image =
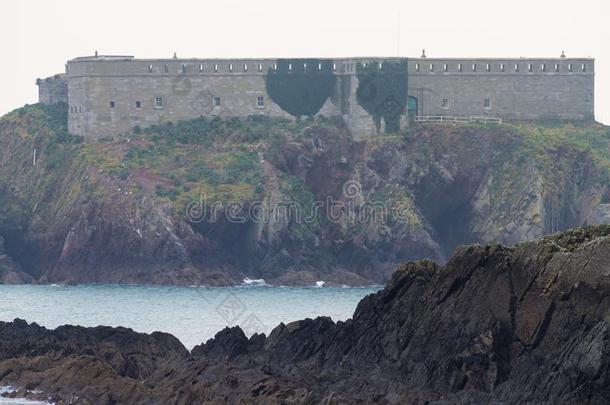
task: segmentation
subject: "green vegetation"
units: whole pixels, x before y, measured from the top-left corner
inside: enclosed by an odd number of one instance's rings
[[[287,139],[298,140],[312,136],[310,130],[324,124],[341,126],[343,122],[337,122],[322,117],[310,118],[297,122],[291,120],[261,116],[251,116],[245,119],[200,118],[174,123],[168,123],[134,131],[129,138],[114,142],[83,145],[81,153],[89,164],[95,165],[118,179],[134,183],[136,187],[147,190],[159,198],[171,200],[177,213],[183,213],[189,203],[205,197],[208,202],[223,203],[259,200],[264,190],[265,178],[264,161],[273,145],[285,143]]]
[[[335,88],[336,80],[332,67],[332,62],[315,59],[279,59],[276,69],[269,69],[266,78],[266,89],[272,100],[284,110],[298,119],[304,116],[312,116],[318,113]]]
[[[365,65],[359,63],[357,66],[357,75],[359,80],[359,84],[356,93],[358,102],[372,117],[379,133],[382,118],[385,121],[385,133],[399,132],[400,128],[400,116],[405,110],[407,103],[407,66],[406,61],[394,62],[386,61],[381,64],[381,69],[379,62],[369,63]]]
[[[562,123],[558,122],[556,123],[548,123],[544,126],[536,123],[526,123],[510,125],[510,126],[523,135],[525,140],[525,145],[530,152],[538,153],[545,150],[555,150],[568,147],[581,151],[590,153],[597,163],[606,168],[610,175],[610,127],[599,124],[586,124]]]
[[[62,203],[69,203],[79,198],[103,198],[109,191],[94,182],[107,173],[119,182],[121,189],[133,193],[142,192],[171,203],[176,211],[182,213],[188,204],[204,196],[210,202],[243,202],[263,199],[267,181],[266,160],[282,171],[287,172],[291,166],[287,152],[292,142],[310,139],[322,129],[331,126],[342,127],[342,123],[319,117],[298,121],[257,116],[239,119],[201,118],[140,129],[121,139],[110,142],[82,143],[82,139],[68,134],[66,124],[66,105],[47,106],[33,105],[14,111],[3,118],[3,125],[18,128],[11,132],[25,141],[12,151],[14,161],[31,162],[33,146],[37,151],[38,163],[36,167],[24,165],[31,174],[30,180],[16,188],[11,179],[11,171],[0,172],[0,196],[19,196],[4,199],[0,211],[0,231],[20,228],[25,217],[35,209],[33,201],[54,200],[49,195],[61,193]],[[569,163],[582,158],[592,158],[610,174],[610,128],[596,124],[558,124],[520,123],[486,127],[497,133],[497,165],[508,168],[505,175],[514,179],[503,179],[502,170],[498,170],[494,182],[513,183],[516,191],[524,176],[514,175],[534,165],[550,179],[556,179],[557,184],[548,183],[549,187],[560,187],[571,167]],[[409,223],[417,223],[412,195],[397,189],[383,189],[375,199],[388,202],[393,209],[410,215]],[[303,207],[311,206],[312,192],[296,177],[279,178],[280,192]],[[400,66],[385,67],[391,74],[386,77],[362,66],[358,68],[362,79],[371,83],[386,83],[377,87],[376,99],[392,93],[385,80],[400,71]],[[407,139],[413,143],[419,132],[416,125],[405,133],[370,138],[369,145],[371,152],[390,142],[398,147]],[[297,224],[293,236],[305,240],[315,233],[311,230],[322,224]],[[433,155],[440,145],[429,142],[418,146],[418,150]],[[81,177],[85,172],[88,180],[79,183],[64,181],[69,176]],[[377,118],[386,120],[386,126],[393,118],[382,111]],[[468,124],[460,127],[478,129],[483,124]],[[472,142],[457,142],[463,148],[472,148]],[[371,107],[375,104],[363,99],[364,104]]]

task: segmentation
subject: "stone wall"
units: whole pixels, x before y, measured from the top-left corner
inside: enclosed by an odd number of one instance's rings
[[[276,68],[277,60],[268,59],[254,60],[95,60],[90,59],[69,61],[69,97],[70,103],[69,128],[72,133],[82,135],[90,139],[116,135],[129,132],[136,126],[144,127],[164,122],[196,118],[200,116],[241,117],[252,115],[265,115],[277,117],[291,117],[266,94],[265,77],[268,70]],[[319,114],[330,116],[341,115],[341,96],[336,95],[326,101]]]
[[[39,102],[45,104],[55,104],[60,102],[67,103],[68,101],[68,83],[65,75],[57,75],[44,79],[38,79],[36,82],[39,92]]]
[[[291,117],[266,94],[265,74],[278,66],[276,59],[135,59],[129,56],[79,57],[68,62],[65,75],[38,81],[41,103],[69,102],[69,131],[90,140],[127,133],[137,126],[144,127],[163,122],[196,118],[200,116],[245,117],[251,115],[265,115],[277,117]],[[548,119],[589,120],[594,118],[594,61],[590,59],[444,59],[418,58],[408,60],[408,93],[418,108],[412,113],[420,115],[494,116],[509,119]],[[356,138],[376,134],[372,117],[357,103],[356,92],[358,87],[357,64],[390,60],[405,60],[400,58],[329,59],[338,82],[332,95],[318,114],[342,117]]]
[[[521,120],[557,119],[574,120],[590,120],[594,118],[594,63],[592,59],[462,59],[435,59],[422,58],[409,60],[409,96],[417,98],[417,115],[491,116]]]

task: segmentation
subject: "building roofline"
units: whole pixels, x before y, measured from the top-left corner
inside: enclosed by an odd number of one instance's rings
[[[93,55],[91,56],[80,56],[69,60],[69,62],[78,61],[118,61],[133,60],[136,58],[131,55]]]
[[[242,57],[232,58],[142,58],[142,59],[127,55],[100,55],[98,56],[87,56],[77,57],[68,61],[69,63],[80,62],[123,62],[127,61],[136,62],[146,62],[150,63],[159,62],[167,63],[174,62],[208,62],[212,61],[223,62],[232,61],[236,62],[243,61],[272,61],[292,59],[300,60],[303,59],[315,59],[325,61],[384,60],[409,60],[421,62],[422,61],[468,61],[470,60],[495,62],[506,61],[564,61],[568,60],[577,61],[593,61],[596,59],[589,57],[508,57],[504,58],[468,57],[463,58],[455,57],[441,58],[443,57],[407,57],[385,56],[365,56],[343,57],[296,57],[292,58],[288,57],[276,58],[265,57],[259,58],[244,58]]]
[[[420,61],[462,61],[466,60],[487,61],[554,61],[577,60],[583,60],[592,61],[596,58],[586,57],[521,57],[491,58],[487,58],[483,57],[479,58],[475,57],[463,58],[458,58],[452,57],[448,58],[426,57],[422,58],[418,57],[416,58],[408,58],[409,60]]]

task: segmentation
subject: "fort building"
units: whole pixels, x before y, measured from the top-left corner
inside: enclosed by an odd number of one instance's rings
[[[142,128],[159,123],[197,118],[201,116],[242,117],[261,115],[276,117],[291,117],[267,94],[266,77],[269,71],[278,69],[278,59],[136,59],[131,56],[96,56],[78,57],[67,62],[65,73],[37,80],[40,103],[49,104],[64,102],[68,105],[68,128],[71,133],[92,140],[129,133],[137,126]],[[303,69],[322,69],[323,63],[336,76],[335,87],[317,114],[342,117],[354,136],[365,137],[376,133],[380,130],[369,113],[360,105],[357,94],[359,83],[359,67],[375,64],[381,70],[384,63],[400,62],[406,65],[404,73],[407,77],[407,102],[402,110],[403,122],[410,116],[497,117],[506,120],[594,120],[594,60],[589,58],[559,58],[537,58],[451,59],[422,57],[418,58],[345,58],[321,59],[318,66],[304,66]],[[297,64],[305,60],[293,59]]]

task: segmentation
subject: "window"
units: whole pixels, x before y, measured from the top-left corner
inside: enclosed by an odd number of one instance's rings
[[[273,70],[277,71],[277,63],[274,63],[273,66]],[[335,67],[336,69],[336,65],[334,65]]]
[[[484,101],[483,106],[486,110],[487,109],[491,108],[491,99],[489,98],[485,98]]]
[[[443,69],[446,73],[448,70],[448,65],[449,64],[445,63],[443,65]]]
[[[486,71],[489,72],[491,71],[491,66],[488,62],[486,65]]]
[[[187,67],[184,63],[182,66],[182,73],[186,73],[187,71]]]
[[[149,63],[148,68],[149,73],[152,73],[153,69],[153,65],[151,63],[150,65]]]
[[[202,72],[204,71],[204,66],[205,65],[201,64],[199,66],[199,71]]]
[[[213,106],[215,106],[216,107],[221,105],[221,98],[218,96],[214,96],[213,99]]]
[[[506,64],[502,63],[500,65],[500,70],[501,72],[505,72],[505,65]]]
[[[162,109],[164,105],[163,101],[163,97],[159,96],[156,96],[154,100],[154,105],[155,109]]]
[[[583,63],[581,66],[582,73],[583,72],[587,71],[586,70],[586,65]]]
[[[533,68],[533,65],[530,63],[528,63],[528,71],[531,72],[532,72]]]
[[[514,66],[514,68],[515,72],[519,72],[519,65],[517,62]]]
[[[429,66],[429,68],[430,72],[434,72],[434,64],[430,63]]]
[[[559,65],[557,62],[554,66],[554,68],[555,72],[559,72]]]
[[[247,72],[248,70],[248,65],[246,64],[244,64],[244,72]]]
[[[166,63],[164,66],[164,70],[166,74],[167,73],[169,72],[169,67]]]
[[[420,70],[420,65],[421,64],[417,63],[415,65],[415,70],[419,72]]]
[[[306,71],[307,69],[307,65],[305,62],[303,65],[303,70]]]
[[[258,70],[260,73],[263,69],[263,68],[262,64],[258,64]]]
[[[110,101],[110,108],[113,109],[114,109],[116,104],[115,105],[115,101]]]
[[[447,98],[443,98],[441,104],[441,105],[443,109],[447,109],[448,107],[448,100]]]
[[[473,63],[472,66],[472,71],[475,72],[476,72],[477,68],[477,64],[475,63]]]
[[[322,69],[322,63],[319,63],[318,66],[318,70],[321,71]]]
[[[543,62],[540,66],[541,71],[544,72],[546,71],[546,64],[544,63]]]
[[[141,101],[136,101],[135,103],[136,109],[141,109]]]
[[[568,66],[568,71],[571,72],[573,71],[573,67],[572,63],[569,63]]]
[[[264,108],[265,105],[264,98],[263,96],[257,96],[257,107],[260,108]]]
[[[458,63],[458,71],[461,72],[462,72],[463,68],[463,67],[462,63]]]
[[[218,64],[215,64],[214,67],[214,72],[217,73],[218,71]]]
[[[292,65],[290,62],[288,65],[288,70],[291,71],[292,69]]]
[[[336,63],[333,63],[333,71],[336,71]]]
[[[233,63],[229,64],[229,71],[232,72],[233,72],[233,64],[231,64]]]

